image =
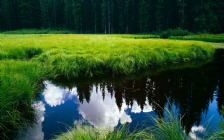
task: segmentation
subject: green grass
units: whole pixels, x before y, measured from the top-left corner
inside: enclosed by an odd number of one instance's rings
[[[142,131],[143,132],[138,131],[130,132],[128,126],[129,125],[124,125],[112,132],[108,130],[102,130],[95,128],[91,126],[87,126],[77,125],[76,126],[75,128],[70,130],[66,133],[56,136],[55,137],[56,140],[135,140],[146,139],[150,140],[152,139],[152,135],[149,136],[149,135]]]
[[[211,44],[194,41],[181,41],[157,39],[135,39],[135,35],[131,38],[124,38],[124,35],[50,35],[37,35],[33,34],[29,35],[14,35],[2,34],[0,37],[0,59],[27,59],[27,50],[33,49],[40,50],[39,56],[35,57],[34,61],[43,63],[50,77],[56,77],[60,76],[71,77],[89,77],[108,74],[115,75],[127,75],[147,69],[152,69],[156,67],[161,67],[173,64],[191,63],[205,61],[211,59],[214,52],[214,48]],[[131,35],[127,35],[127,37],[131,37]]]
[[[38,81],[44,77],[53,78],[57,78],[62,76],[68,78],[77,78],[112,75],[124,75],[128,76],[132,74],[141,72],[144,70],[151,70],[158,67],[166,67],[172,65],[176,65],[191,64],[199,62],[206,62],[212,59],[216,46],[212,44],[198,41],[185,41],[175,40],[153,39],[144,39],[151,36],[149,35],[94,35],[52,34],[0,34],[0,132],[9,132],[21,126],[23,122],[32,116],[32,112],[31,103],[39,83]]]
[[[21,124],[33,118],[33,111],[31,107],[32,101],[35,91],[37,91],[38,87],[37,86],[38,80],[43,76],[43,72],[39,64],[35,62],[16,61],[12,60],[3,60],[5,61],[0,61],[0,115],[0,138],[2,137],[4,138],[6,133],[10,132],[13,130],[11,129],[21,128],[22,126]]]
[[[170,39],[185,40],[195,40],[207,42],[222,43],[224,42],[224,35],[223,33],[221,34],[203,34],[193,35],[181,36],[169,37]]]
[[[7,34],[69,34],[74,33],[74,31],[63,29],[20,29],[20,30],[4,31],[0,32],[0,33]]]
[[[223,117],[224,113],[224,106],[222,106],[222,108],[221,112],[220,112],[222,116],[221,115],[221,119],[219,123],[219,128],[220,126],[221,130],[213,133],[215,134],[208,139],[210,140],[223,140],[224,138],[224,115]]]

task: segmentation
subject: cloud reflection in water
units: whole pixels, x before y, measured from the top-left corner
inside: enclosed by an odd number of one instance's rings
[[[42,130],[42,123],[44,120],[44,113],[46,109],[45,108],[45,104],[41,101],[37,101],[39,102],[34,102],[32,106],[34,108],[36,117],[37,119],[35,124],[30,127],[27,128],[25,132],[19,132],[19,133],[16,139],[19,140],[43,140],[44,138],[44,132]]]
[[[117,106],[115,97],[110,95],[108,91],[106,90],[105,94],[105,98],[103,99],[101,90],[97,90],[95,89],[100,89],[100,87],[93,86],[93,88],[90,99],[89,104],[86,100],[81,104],[80,102],[78,109],[79,112],[82,116],[85,119],[91,124],[98,128],[108,128],[108,126],[111,130],[118,125],[119,121],[120,121],[121,125],[127,122],[131,123],[132,121],[131,116],[129,115],[125,112],[129,107],[123,102],[121,109],[119,110],[118,106]],[[45,87],[43,94],[45,102],[52,107],[58,106],[65,103],[66,100],[70,100],[74,96],[78,96],[76,87],[71,90],[67,88],[57,86],[53,84],[49,81],[45,81],[44,83]],[[139,113],[142,111],[140,107],[135,101],[131,109],[132,111],[130,112]],[[143,112],[149,112],[153,111],[151,106],[147,103],[146,103],[144,107]]]
[[[52,107],[58,106],[65,103],[66,100],[72,99],[72,97],[77,95],[76,89],[74,88],[71,90],[70,90],[67,88],[62,87],[58,86],[57,86],[53,84],[49,81],[44,81],[45,88],[42,94],[43,94],[45,102]]]
[[[112,131],[119,123],[123,124],[128,122],[129,123],[133,122],[131,116],[126,113],[127,109],[131,108],[131,112],[135,113],[148,112],[153,111],[151,106],[146,102],[143,111],[135,100],[132,107],[127,106],[123,100],[122,106],[119,110],[118,105],[117,107],[115,96],[111,96],[107,90],[105,92],[105,98],[102,97],[102,91],[96,89],[100,89],[100,87],[93,86],[92,91],[89,102],[85,101],[82,103],[78,103],[78,111],[81,115],[83,119],[88,121],[92,125],[97,128],[102,129],[108,129],[108,128]],[[73,100],[75,96],[79,98],[76,87],[71,89],[64,87],[57,86],[49,81],[44,81],[44,85],[45,87],[42,94],[44,100],[42,101],[34,102],[33,107],[36,113],[37,123],[32,127],[27,129],[22,135],[18,135],[17,139],[30,140],[28,139],[36,140],[34,139],[40,140],[44,140],[44,133],[42,129],[42,124],[45,120],[44,115],[46,110],[45,105],[49,105],[52,108],[63,105],[69,100]],[[79,121],[78,119],[73,121]],[[75,101],[73,102],[79,102]]]

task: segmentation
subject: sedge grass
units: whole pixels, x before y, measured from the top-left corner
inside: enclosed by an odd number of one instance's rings
[[[55,140],[154,140],[154,138],[152,134],[147,133],[144,131],[138,131],[130,132],[129,129],[128,125],[123,125],[121,126],[117,129],[112,132],[108,129],[109,130],[105,129],[103,130],[95,128],[92,126],[83,126],[79,124],[73,129],[68,130],[68,132],[66,133],[61,134],[57,136],[55,136]]]
[[[144,39],[124,38],[124,35],[64,35],[60,34],[56,35],[46,34],[48,35],[38,34],[22,35],[16,34],[12,35],[6,34],[1,34],[0,39],[1,40],[0,47],[0,59],[28,59],[27,50],[32,49],[41,50],[35,55],[34,61],[43,63],[50,77],[64,76],[67,77],[91,77],[97,75],[105,74],[116,75],[120,74],[127,75],[138,72],[145,69],[151,69],[155,67],[161,67],[173,64],[193,63],[195,62],[211,60],[214,52],[214,47],[212,44],[195,41],[163,40],[165,39]],[[126,35],[130,37],[132,35]]]
[[[5,137],[5,133],[10,132],[14,129],[23,127],[20,125],[27,120],[31,119],[32,117],[33,112],[31,107],[33,96],[34,98],[34,93],[37,89],[37,85],[38,81],[43,75],[43,71],[39,68],[41,68],[38,63],[34,62],[29,62],[10,60],[9,60],[0,61],[0,116],[0,137]]]

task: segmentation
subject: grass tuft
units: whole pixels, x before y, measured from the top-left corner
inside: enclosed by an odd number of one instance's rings
[[[127,124],[120,126],[117,130],[116,128],[113,132],[106,130],[100,130],[91,126],[83,126],[79,124],[73,129],[70,130],[66,133],[56,136],[56,139],[61,140],[75,140],[73,139],[82,140],[184,140],[188,137],[187,136],[184,132],[181,126],[181,120],[180,120],[173,116],[176,116],[167,110],[167,108],[166,112],[168,116],[166,120],[159,118],[152,118],[155,122],[155,126],[144,128],[146,129],[140,130],[135,129],[134,131],[130,132],[129,129],[129,125]]]
[[[33,118],[33,111],[31,107],[33,96],[34,98],[34,93],[37,89],[37,84],[40,79],[43,75],[44,74],[39,64],[35,62],[28,62],[9,60],[5,60],[7,61],[0,61],[0,107],[0,133],[0,137],[4,137],[6,132],[11,132],[12,129],[17,129],[22,127],[21,124]]]

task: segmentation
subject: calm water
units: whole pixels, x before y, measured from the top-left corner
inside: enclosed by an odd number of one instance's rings
[[[37,123],[28,128],[25,132],[19,134],[17,139],[39,139],[37,140],[48,139],[57,134],[66,131],[68,127],[74,127],[74,123],[87,123],[99,128],[109,128],[113,130],[120,125],[126,123],[130,123],[131,130],[132,129],[137,126],[142,128],[153,125],[152,117],[166,117],[166,113],[161,109],[166,107],[177,112],[178,117],[183,117],[183,126],[191,138],[195,138],[195,135],[199,136],[219,129],[218,124],[221,116],[219,111],[224,103],[224,65],[223,61],[216,61],[216,63],[211,63],[198,68],[188,68],[176,70],[168,70],[160,72],[157,74],[149,74],[132,78],[108,79],[83,82],[73,81],[67,84],[50,81],[44,81],[44,87],[39,100],[35,101],[33,105],[36,111]]]

